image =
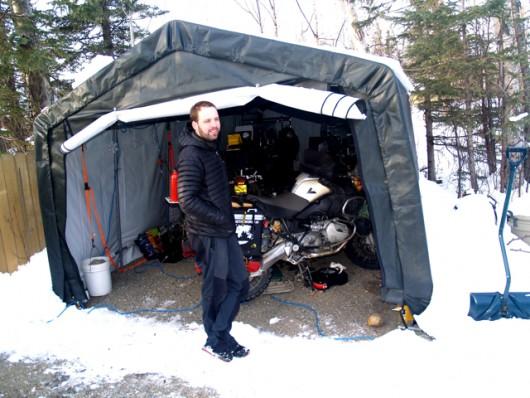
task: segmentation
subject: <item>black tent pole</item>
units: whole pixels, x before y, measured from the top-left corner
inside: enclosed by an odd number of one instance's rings
[[[120,150],[117,131],[115,127],[113,130],[113,140],[114,168],[114,173],[115,195],[116,206],[118,237],[118,247],[119,267],[123,266],[122,244],[121,221],[120,201],[119,188],[119,177],[118,173],[119,169],[119,162]]]

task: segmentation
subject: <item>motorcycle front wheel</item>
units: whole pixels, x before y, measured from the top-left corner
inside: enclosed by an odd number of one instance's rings
[[[269,284],[271,280],[272,276],[272,268],[268,268],[267,270],[258,275],[254,276],[250,273],[249,280],[249,290],[247,295],[244,301],[249,301],[254,299],[259,296],[265,291]]]
[[[345,248],[345,253],[352,263],[362,268],[376,270],[380,269],[380,265],[378,260],[374,237],[371,232],[367,235],[355,235],[350,241]]]

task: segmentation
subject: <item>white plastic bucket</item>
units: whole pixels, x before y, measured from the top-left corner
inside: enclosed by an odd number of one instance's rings
[[[111,273],[110,264],[108,258],[104,256],[94,257],[82,260],[81,268],[88,291],[91,296],[103,296],[108,294],[112,291]]]

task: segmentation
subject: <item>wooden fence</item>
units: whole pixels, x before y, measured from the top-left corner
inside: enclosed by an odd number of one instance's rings
[[[35,160],[35,156],[33,152],[25,154],[20,153],[14,156],[5,154],[0,156],[0,272],[13,272],[21,265],[27,263],[31,255],[42,250],[45,246],[40,207],[38,196]]]

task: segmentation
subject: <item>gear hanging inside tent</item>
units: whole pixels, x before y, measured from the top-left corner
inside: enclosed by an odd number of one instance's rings
[[[85,155],[86,148],[83,144],[81,147],[81,157],[82,171],[84,183],[85,201],[87,212],[87,216],[92,247],[93,249],[95,246],[95,234],[92,230],[92,214],[96,223],[100,238],[105,254],[109,259],[114,269],[118,269],[118,266],[108,246],[97,207],[94,192],[89,184],[88,171]]]

